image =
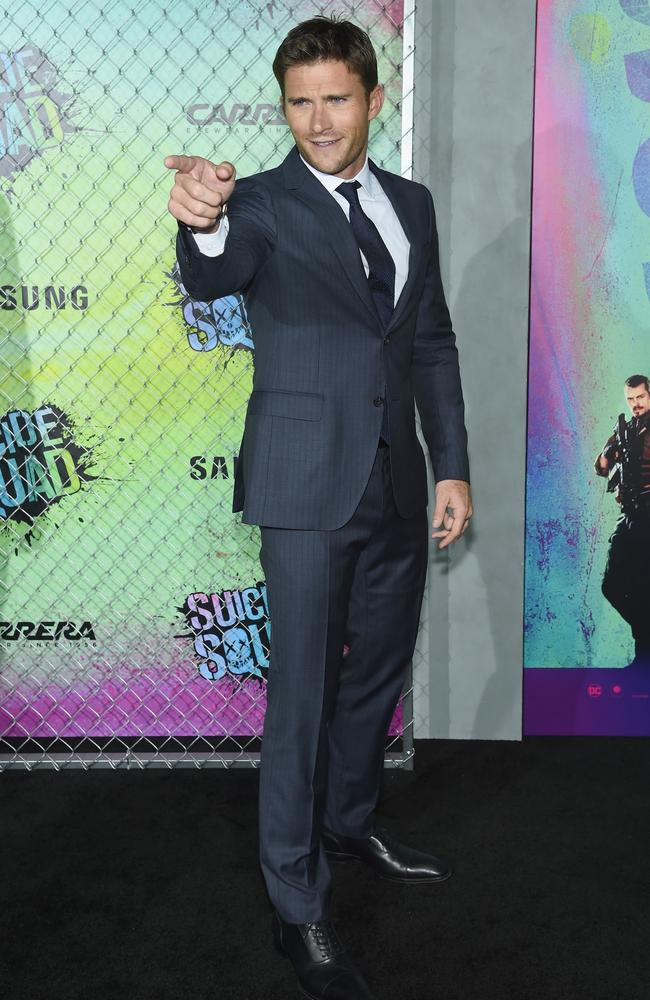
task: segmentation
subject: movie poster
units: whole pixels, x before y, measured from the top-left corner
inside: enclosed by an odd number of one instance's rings
[[[650,734],[650,617],[645,613],[650,581],[650,398],[647,381],[650,372],[650,7],[647,0],[538,0],[535,96],[527,494],[525,679],[524,731],[529,734]]]
[[[16,5],[4,16],[0,57],[0,210],[2,217],[0,428],[0,753],[47,747],[103,749],[197,753],[221,746],[236,752],[261,732],[270,631],[266,591],[258,557],[258,530],[231,513],[233,477],[252,377],[254,337],[239,295],[208,303],[192,301],[182,285],[175,259],[176,222],[166,211],[173,175],[163,166],[164,155],[183,152],[234,161],[241,177],[278,163],[292,146],[271,69],[272,55],[291,25],[322,10],[316,0],[204,0],[193,2],[92,5],[52,1],[41,19],[29,5]],[[388,101],[371,134],[371,155],[386,168],[400,172],[402,24],[403,3],[366,0],[336,7],[371,32]]]

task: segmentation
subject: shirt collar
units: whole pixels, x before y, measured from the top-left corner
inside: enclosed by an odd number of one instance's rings
[[[301,155],[300,157],[303,163],[307,168],[323,185],[332,195],[335,192],[337,187],[342,183],[356,180],[370,197],[376,196],[376,180],[369,168],[368,157],[367,152],[364,163],[359,171],[354,177],[345,179],[321,172],[309,164]]]

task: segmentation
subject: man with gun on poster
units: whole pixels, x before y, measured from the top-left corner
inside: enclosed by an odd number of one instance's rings
[[[619,415],[616,429],[595,461],[596,474],[608,478],[607,491],[614,493],[621,510],[616,528],[610,539],[610,548],[602,584],[602,593],[630,626],[635,644],[635,655],[629,666],[650,666],[650,616],[648,612],[648,596],[650,584],[650,383],[646,375],[632,375],[625,382],[626,401],[633,417],[627,421],[624,414]]]

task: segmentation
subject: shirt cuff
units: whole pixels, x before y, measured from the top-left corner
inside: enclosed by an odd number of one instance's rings
[[[203,233],[191,233],[201,254],[211,257],[215,257],[220,255],[224,252],[226,239],[229,229],[228,219],[226,214],[222,219],[218,229],[213,233],[209,234]]]

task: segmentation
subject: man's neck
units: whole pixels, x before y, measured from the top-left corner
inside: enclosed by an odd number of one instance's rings
[[[342,177],[338,175],[328,174],[319,170],[311,164],[299,153],[301,159],[303,163],[327,188],[331,190],[335,189],[338,184],[345,182],[350,182],[358,178],[368,169],[368,152],[366,147],[364,160],[358,171],[351,177]]]

